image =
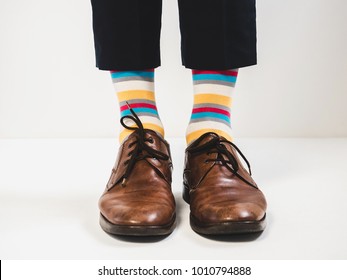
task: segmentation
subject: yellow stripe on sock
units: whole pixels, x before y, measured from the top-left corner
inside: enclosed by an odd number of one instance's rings
[[[117,93],[118,98],[119,102],[126,101],[133,99],[147,99],[153,101],[155,101],[155,96],[153,91],[143,90],[129,90],[127,91],[122,91]]]
[[[195,131],[191,133],[186,136],[186,141],[188,145],[193,141],[198,138],[202,135],[208,132],[213,132],[219,135],[224,137],[225,138],[230,141],[232,141],[232,137],[227,133],[224,131],[216,129],[206,128],[208,129],[203,129]]]
[[[220,95],[216,94],[198,94],[194,95],[194,104],[205,103],[214,103],[220,105],[227,106],[231,106],[232,98],[230,97]]]
[[[143,123],[143,125],[145,129],[149,129],[153,130],[157,132],[163,137],[164,137],[164,131],[163,127],[150,123]],[[119,138],[120,143],[122,143],[125,138],[132,133],[133,133],[133,130],[125,129],[120,133]],[[136,127],[135,125],[134,127]]]

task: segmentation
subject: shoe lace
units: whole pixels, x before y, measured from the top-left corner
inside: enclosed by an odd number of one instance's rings
[[[217,153],[217,158],[212,158],[206,159],[205,162],[218,162],[227,168],[231,172],[240,179],[254,188],[258,188],[256,185],[246,179],[241,175],[238,172],[240,168],[239,164],[237,160],[233,154],[228,150],[224,144],[225,143],[229,144],[234,147],[237,152],[243,159],[247,165],[248,169],[250,175],[252,175],[251,171],[251,167],[249,162],[237,146],[233,143],[227,140],[221,139],[216,133],[210,132],[208,133],[215,136],[209,141],[199,146],[200,141],[205,137],[201,137],[196,144],[197,145],[187,149],[188,153],[197,154],[207,153],[208,156],[213,153]]]
[[[130,106],[128,102],[127,103],[128,107],[132,115],[128,115],[121,117],[120,121],[123,127],[127,129],[136,131],[137,135],[136,140],[128,144],[130,148],[135,145],[134,150],[129,153],[131,157],[123,163],[128,166],[127,167],[122,178],[121,185],[124,187],[128,178],[132,171],[137,161],[142,160],[146,158],[153,158],[159,160],[169,160],[169,156],[162,152],[154,149],[146,144],[146,142],[153,143],[153,138],[151,137],[146,138],[145,133],[145,129],[140,119],[135,112]],[[125,122],[126,119],[129,119],[135,123],[136,127],[132,126],[128,126]],[[156,172],[160,173],[157,169]]]

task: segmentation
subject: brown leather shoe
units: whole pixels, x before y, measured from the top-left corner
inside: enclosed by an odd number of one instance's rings
[[[175,201],[171,189],[171,179],[172,165],[169,144],[160,136],[152,130],[144,129],[140,120],[132,110],[134,117],[126,116],[121,119],[121,123],[126,127],[134,130],[123,143],[119,149],[118,157],[115,164],[105,190],[99,201],[100,214],[100,224],[103,230],[112,234],[138,236],[145,236],[166,235],[171,233],[175,227]],[[124,123],[124,118],[132,119],[139,127],[135,128],[127,127]]]
[[[251,176],[250,165],[239,149],[234,144],[222,137],[214,133],[210,132],[203,135],[186,148],[186,152],[184,176],[184,186],[183,197],[186,202],[190,204],[190,224],[194,231],[203,234],[232,234],[256,232],[263,231],[266,225],[265,220],[267,203],[264,196],[257,186]],[[247,164],[249,169],[249,174],[241,163],[237,153],[240,154]]]

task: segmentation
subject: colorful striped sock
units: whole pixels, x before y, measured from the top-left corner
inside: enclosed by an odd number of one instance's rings
[[[194,93],[194,103],[190,122],[186,131],[186,142],[189,144],[202,135],[207,132],[214,132],[224,137],[230,141],[232,140],[231,133],[230,110],[232,100],[231,96],[234,89],[238,73],[238,69],[217,71],[218,70],[198,70],[192,69],[192,73]]]
[[[158,113],[155,100],[154,85],[154,80],[155,68],[151,69],[130,71],[119,71],[115,70],[111,71],[111,76],[117,95],[120,107],[121,117],[127,115],[131,115],[130,111],[126,102],[128,102],[131,107],[139,117],[143,124],[144,128],[153,130],[160,134],[164,138],[164,129]],[[134,131],[121,127],[119,138],[120,144],[130,134]],[[134,123],[130,120],[126,119],[125,122],[128,126],[134,126]]]

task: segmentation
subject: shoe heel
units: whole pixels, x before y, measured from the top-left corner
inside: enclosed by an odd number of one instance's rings
[[[188,204],[190,204],[190,202],[189,187],[187,185],[183,184],[183,196],[182,194],[184,201]]]

